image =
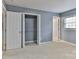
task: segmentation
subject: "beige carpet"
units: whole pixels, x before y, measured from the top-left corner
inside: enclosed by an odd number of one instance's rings
[[[29,47],[29,45],[24,48],[20,49],[10,50],[8,51],[3,54],[3,59],[76,59],[76,50],[75,52],[76,48],[76,47],[72,45],[62,42],[53,42],[55,43],[43,44],[39,46],[37,45],[30,45]]]

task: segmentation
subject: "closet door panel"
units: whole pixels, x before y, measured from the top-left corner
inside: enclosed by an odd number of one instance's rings
[[[12,12],[8,11],[7,14],[7,30],[6,35],[7,33],[6,40],[6,48],[9,49],[21,48],[21,13]]]

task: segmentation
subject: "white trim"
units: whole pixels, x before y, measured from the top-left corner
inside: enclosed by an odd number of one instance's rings
[[[39,44],[45,44],[52,43],[52,41],[47,41],[49,42],[43,42]]]
[[[6,49],[6,30],[5,32],[6,28],[6,8],[4,4],[2,4],[2,10],[3,8],[2,13],[4,14],[1,16],[5,18],[3,19],[2,20],[3,24],[3,28],[4,28],[2,31],[4,30],[5,31],[1,33],[5,34],[3,35],[4,39],[2,38],[3,39],[2,44],[2,50],[5,51]]]
[[[37,17],[37,32],[38,30],[37,35],[38,39],[37,40],[37,44],[40,44],[41,38],[41,18],[40,14],[30,13],[22,13],[23,15],[23,47],[25,47],[25,17],[24,19],[25,14],[32,15],[38,16]]]
[[[31,15],[40,16],[40,15],[41,14],[30,13],[26,13],[26,12],[22,14],[26,15],[25,14]],[[41,18],[42,17],[40,17],[40,18]]]
[[[6,6],[5,8],[4,4],[2,4],[2,9],[6,11]]]
[[[23,14],[23,29],[22,27],[23,31],[23,44],[22,42],[24,48],[25,46],[25,19]]]
[[[76,44],[69,42],[62,40],[59,41],[62,42],[75,46],[76,46]]]
[[[33,43],[35,41],[27,41],[24,43]]]

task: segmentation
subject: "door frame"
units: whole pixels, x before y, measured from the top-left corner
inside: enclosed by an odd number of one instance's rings
[[[2,34],[5,34],[3,35],[2,36],[2,51],[6,51],[6,9],[4,4],[2,4],[2,9],[3,9],[2,13],[2,17],[3,17],[4,17],[4,21],[3,18],[2,19]],[[3,14],[4,12],[4,16]],[[3,38],[4,36],[4,40]],[[4,25],[4,26],[3,27],[3,25]],[[3,28],[4,28],[4,29],[3,30]],[[4,32],[3,33],[3,31],[4,31]]]
[[[22,43],[21,41],[21,46],[22,48],[25,47],[25,15],[30,15],[37,16],[37,43],[39,46],[41,39],[41,18],[40,14],[30,13],[22,13],[22,40],[21,38]]]

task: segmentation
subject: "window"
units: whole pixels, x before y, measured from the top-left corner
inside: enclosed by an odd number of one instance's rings
[[[64,27],[67,28],[76,28],[76,17],[71,17],[64,19]]]

